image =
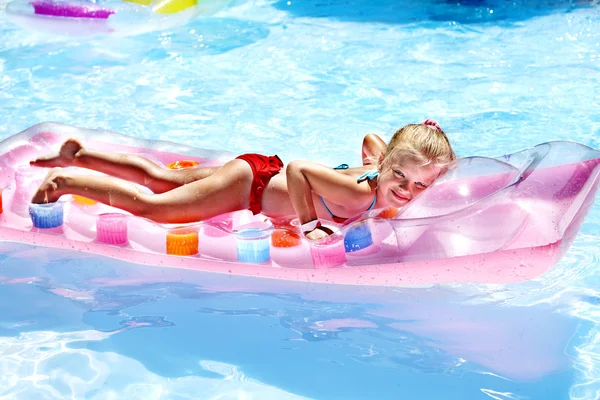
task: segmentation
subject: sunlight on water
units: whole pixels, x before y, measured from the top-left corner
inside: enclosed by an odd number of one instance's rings
[[[107,352],[100,353],[84,349],[70,347],[79,343],[102,340],[117,332],[79,331],[64,333],[39,331],[22,334],[15,338],[3,338],[0,342],[0,364],[4,372],[0,382],[0,392],[6,398],[43,398],[50,399],[69,398],[114,399],[126,398],[131,399],[188,398],[219,399],[300,399],[304,397],[290,394],[247,377],[235,366],[213,361],[199,360],[198,364],[205,370],[214,374],[216,378],[206,378],[192,376],[170,379],[159,376],[147,370],[141,363],[115,353]],[[106,391],[106,385],[110,384],[110,389]]]

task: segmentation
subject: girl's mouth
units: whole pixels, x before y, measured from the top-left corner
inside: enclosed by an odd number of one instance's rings
[[[392,190],[392,193],[395,198],[400,201],[405,202],[407,202],[411,200],[407,197],[399,194]]]

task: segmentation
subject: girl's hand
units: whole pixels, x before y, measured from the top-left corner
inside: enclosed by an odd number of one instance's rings
[[[320,226],[305,234],[306,238],[310,240],[317,240],[325,238],[334,233],[331,229],[324,226]]]

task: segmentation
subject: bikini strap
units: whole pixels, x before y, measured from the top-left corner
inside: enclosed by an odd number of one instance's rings
[[[322,196],[319,196],[323,205],[326,210],[330,215],[332,217],[336,217],[331,211],[326,204]]]
[[[320,199],[323,205],[326,210],[330,215],[335,222],[342,222],[348,219],[346,218],[338,217],[333,214],[326,204],[322,196],[319,196]],[[375,204],[376,204],[377,196],[375,195],[373,201],[369,207],[366,211],[368,211],[374,208]],[[339,219],[339,221],[337,220],[335,219]]]
[[[372,180],[377,178],[379,174],[378,170],[372,170],[363,174],[357,178],[357,183],[360,183],[366,180]]]
[[[344,170],[349,168],[349,165],[344,163],[345,164],[341,164],[334,168],[334,170]]]
[[[365,211],[368,211],[374,208],[377,198],[377,196],[375,193],[374,199],[372,203],[368,209]]]

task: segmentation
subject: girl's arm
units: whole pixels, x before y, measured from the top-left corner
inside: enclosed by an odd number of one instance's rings
[[[378,135],[374,134],[368,134],[363,138],[362,151],[362,155],[363,165],[377,164],[379,156],[384,152],[387,146],[385,142]]]
[[[334,203],[343,204],[359,209],[364,206],[366,199],[371,192],[370,186],[363,184],[357,184],[356,178],[336,171],[321,164],[305,161],[293,161],[286,167],[288,190],[291,201],[301,224],[306,224],[317,219],[317,215],[313,200],[313,192]],[[316,239],[315,235],[309,236],[310,232],[314,231],[317,227],[312,227],[305,232],[309,239]]]

